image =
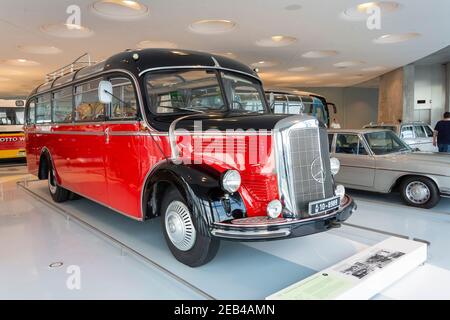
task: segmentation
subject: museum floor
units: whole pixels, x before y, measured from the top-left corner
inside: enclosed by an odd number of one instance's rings
[[[428,262],[380,294],[374,299],[450,299],[450,255],[447,248],[450,243],[450,199],[445,199],[433,210],[421,210],[404,206],[395,194],[386,196],[359,192],[352,192],[360,207],[346,225],[339,229],[307,237],[273,242],[244,244],[224,241],[216,258],[209,264],[197,269],[191,269],[177,262],[170,253],[164,241],[158,220],[141,223],[130,220],[88,200],[83,199],[55,205],[50,202],[46,182],[29,182],[25,188],[16,185],[17,181],[35,179],[26,173],[26,167],[21,165],[6,166],[0,164],[0,257],[0,299],[263,299],[271,294],[334,264],[366,248],[389,237],[391,233],[430,242]],[[79,266],[81,273],[81,290],[70,290],[66,287],[68,266]]]

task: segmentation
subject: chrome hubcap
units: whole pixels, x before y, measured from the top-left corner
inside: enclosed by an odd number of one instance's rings
[[[54,170],[50,170],[49,173],[48,179],[48,183],[49,189],[52,194],[55,194],[56,192],[57,187],[55,179],[55,174]]]
[[[165,223],[166,231],[170,240],[174,246],[178,249],[182,251],[189,251],[194,246],[196,239],[196,231],[193,224],[189,210],[184,203],[177,201],[173,201],[167,209],[165,217]]]
[[[431,193],[427,185],[423,183],[418,181],[414,181],[407,185],[406,190],[406,195],[408,199],[412,202],[416,204],[424,204],[430,199],[431,195]]]

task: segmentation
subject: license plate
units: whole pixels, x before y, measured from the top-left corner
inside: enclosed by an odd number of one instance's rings
[[[322,200],[314,202],[309,203],[309,214],[313,216],[316,215],[330,211],[336,209],[340,207],[340,198],[339,196],[331,198]]]

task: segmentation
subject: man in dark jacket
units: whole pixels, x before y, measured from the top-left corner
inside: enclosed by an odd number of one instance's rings
[[[446,112],[444,115],[444,119],[443,120],[438,122],[435,128],[435,129],[433,140],[433,144],[434,146],[438,146],[440,152],[446,153],[450,153],[450,112]]]

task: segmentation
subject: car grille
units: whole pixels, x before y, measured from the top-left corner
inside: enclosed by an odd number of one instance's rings
[[[279,186],[287,208],[296,218],[309,218],[309,203],[319,200],[333,197],[334,193],[333,188],[333,181],[330,168],[329,144],[326,129],[319,126],[316,120],[306,118],[311,124],[304,126],[297,126],[287,127],[277,133],[277,166],[279,178]]]

